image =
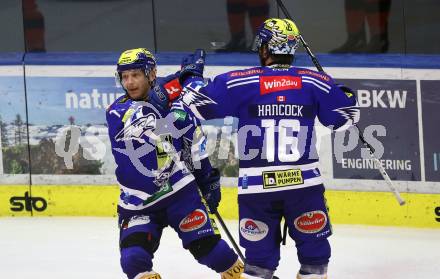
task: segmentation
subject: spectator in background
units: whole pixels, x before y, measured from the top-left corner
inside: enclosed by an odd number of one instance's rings
[[[223,48],[219,50],[220,52],[235,51],[250,51],[251,45],[246,43],[245,24],[245,20],[246,14],[248,14],[253,34],[251,35],[254,37],[259,26],[268,18],[269,12],[269,5],[268,0],[227,0],[228,23],[231,36],[230,40]]]
[[[23,14],[24,32],[26,52],[45,52],[45,38],[44,40],[45,32],[45,24],[43,14],[39,10],[35,0],[23,0]]]
[[[388,39],[388,22],[391,4],[391,0],[345,0],[345,11],[346,25],[348,36],[347,40],[344,44],[329,52],[334,53],[345,53],[349,52],[354,53],[384,53],[388,51],[389,42]],[[369,36],[369,40],[367,43],[366,27],[366,23],[368,24]]]

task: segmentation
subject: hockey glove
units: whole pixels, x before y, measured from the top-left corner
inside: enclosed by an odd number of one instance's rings
[[[204,66],[205,62],[206,52],[202,49],[197,49],[194,53],[184,58],[183,59],[181,65],[181,69],[179,77],[179,82],[183,85],[185,80],[189,77],[192,76],[196,76],[203,77]]]
[[[148,101],[155,107],[161,110],[168,110],[169,106],[169,99],[167,91],[164,87],[164,86],[158,83],[156,83],[153,88],[149,91],[149,97]]]
[[[203,179],[202,181],[198,181],[199,187],[211,213],[217,212],[217,208],[221,199],[220,180],[220,174],[217,168],[213,168],[208,176]]]

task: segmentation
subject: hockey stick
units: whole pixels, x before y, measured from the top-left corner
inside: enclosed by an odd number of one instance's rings
[[[245,258],[240,249],[236,243],[233,237],[229,231],[218,211],[217,211],[214,213],[221,226],[223,230],[226,234],[228,238],[233,246],[238,255],[243,262],[243,263],[245,262]]]
[[[323,68],[322,67],[314,54],[313,54],[305,40],[303,38],[301,34],[299,36],[301,43],[310,57],[315,66],[320,72],[324,72]],[[276,0],[277,3],[279,7],[280,7],[282,11],[288,19],[293,20],[288,11],[281,0]]]
[[[379,159],[374,156],[374,149],[365,139],[361,133],[359,128],[357,125],[353,125],[358,129],[359,133],[358,134],[359,138],[364,146],[369,150],[370,156],[376,164],[383,178],[386,182],[390,190],[391,190],[398,202],[401,206],[405,204],[405,202],[391,180],[385,169],[382,165]],[[299,35],[299,38],[308,55],[309,55],[313,63],[319,72],[325,72],[314,54],[313,54],[308,45],[303,38],[302,35]],[[292,18],[281,0],[276,0],[277,3],[286,17],[292,21]]]

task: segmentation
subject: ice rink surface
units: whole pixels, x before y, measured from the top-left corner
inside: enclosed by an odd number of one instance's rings
[[[33,278],[31,279],[115,279],[126,278],[119,267],[118,232],[116,218],[90,218],[82,217],[20,218],[0,218],[0,279]],[[440,230],[336,225],[334,229],[334,234],[330,239],[333,249],[332,259],[329,268],[329,279],[427,279],[440,278]],[[182,248],[176,233],[167,227],[162,238],[161,245],[154,258],[154,269],[160,273],[163,279],[200,279],[219,278],[219,276],[209,269],[198,264],[192,257],[190,253]],[[299,266],[296,260],[296,250],[292,241],[288,239],[287,246],[282,247],[281,262],[276,274],[281,279],[294,279]],[[237,221],[226,222],[234,236],[238,239]]]

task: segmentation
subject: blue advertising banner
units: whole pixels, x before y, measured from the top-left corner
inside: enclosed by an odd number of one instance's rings
[[[58,125],[75,124],[79,125],[96,124],[105,124],[105,109],[116,99],[120,96],[124,95],[123,89],[116,87],[114,78],[98,77],[27,77],[27,88],[29,107],[29,123],[35,125]],[[51,115],[55,117],[47,117]]]
[[[440,85],[440,81],[436,80],[426,81],[421,80],[422,107],[423,128],[425,169],[425,177],[426,181],[440,181],[440,108],[440,96],[439,91]]]
[[[364,137],[375,149],[376,155],[392,180],[415,181],[420,181],[421,177],[420,163],[417,100],[416,80],[391,80],[367,79],[360,80],[344,79],[337,81],[350,87],[356,92],[359,106],[361,107],[360,130]],[[367,179],[383,179],[376,167],[374,162],[367,151],[358,140],[357,131],[336,132],[333,139],[333,168],[334,178]]]
[[[27,88],[29,119],[29,130],[32,174],[108,174],[113,172],[114,165],[108,140],[105,116],[105,109],[120,96],[124,95],[123,89],[116,87],[114,78],[108,77],[39,77],[29,76],[26,81]]]

